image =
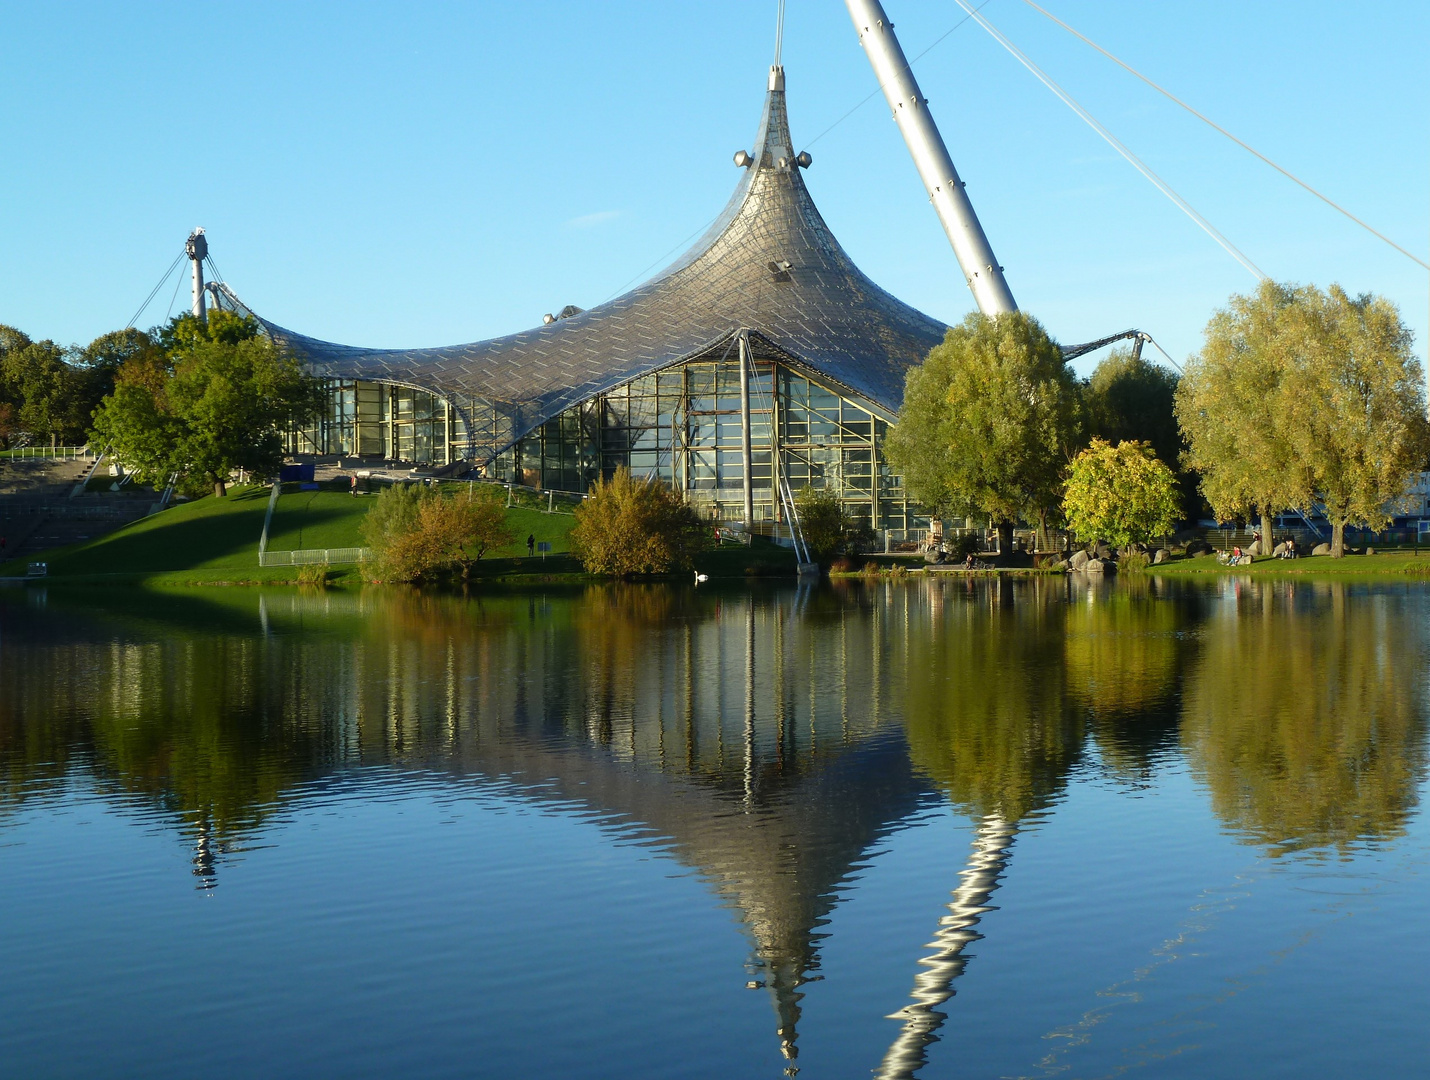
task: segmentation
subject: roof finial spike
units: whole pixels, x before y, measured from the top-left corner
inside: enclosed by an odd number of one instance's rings
[[[777,9],[777,19],[776,40],[773,68],[779,69],[782,65],[781,55],[785,7],[785,0],[778,0]]]

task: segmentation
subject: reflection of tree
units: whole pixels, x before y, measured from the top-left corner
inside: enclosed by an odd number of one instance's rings
[[[910,639],[904,719],[911,757],[948,795],[954,805],[977,820],[973,852],[915,978],[910,1002],[897,1015],[904,1023],[876,1073],[890,1080],[914,1077],[927,1062],[927,1052],[947,1016],[940,1007],[953,996],[953,984],[967,965],[966,947],[981,937],[977,927],[1006,869],[1019,821],[1051,805],[1081,751],[1083,725],[1077,708],[1064,686],[1065,604],[1055,588],[1036,581],[1019,593],[1001,583],[974,590],[948,606],[939,594],[931,595],[932,627]]]
[[[910,640],[905,721],[912,760],[945,791],[958,810],[978,819],[992,814],[1012,823],[1051,804],[1063,787],[1068,772],[1081,754],[1082,719],[1064,685],[1064,605],[1031,589],[1012,610],[985,607],[977,598],[947,606],[931,631]]]
[[[1184,696],[1182,739],[1196,775],[1208,786],[1217,816],[1254,843],[1267,845],[1273,854],[1326,847],[1345,853],[1358,842],[1400,836],[1417,801],[1417,786],[1426,764],[1423,670],[1426,644],[1418,621],[1392,617],[1392,597],[1349,594],[1342,584],[1324,586],[1310,611],[1271,589],[1245,591],[1239,613],[1210,621]],[[1248,610],[1259,599],[1262,610]]]
[[[1086,704],[1101,758],[1116,776],[1145,780],[1151,772],[1150,758],[1161,748],[1175,743],[1176,716],[1173,702],[1183,644],[1178,632],[1187,615],[1175,602],[1157,595],[1151,579],[1130,577],[1091,599],[1079,595],[1069,607],[1066,622],[1066,677],[1069,693]]]

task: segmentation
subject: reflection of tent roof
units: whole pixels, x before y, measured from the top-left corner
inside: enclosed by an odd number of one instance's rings
[[[261,319],[267,329],[325,377],[392,381],[448,394],[471,395],[495,405],[512,421],[507,443],[570,406],[648,373],[724,346],[734,332],[747,328],[784,357],[894,412],[902,402],[904,372],[944,338],[945,326],[885,293],[857,269],[827,227],[806,189],[789,136],[782,69],[774,68],[752,159],[722,215],[688,252],[655,278],[610,302],[541,327],[482,342],[429,349],[377,350],[331,344],[298,334]]]

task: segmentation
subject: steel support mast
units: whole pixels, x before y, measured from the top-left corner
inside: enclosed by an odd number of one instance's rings
[[[887,16],[879,0],[845,0],[851,18],[888,103],[981,312],[992,316],[1018,308],[932,117]]]
[[[186,242],[185,251],[192,264],[192,314],[201,321],[206,318],[206,301],[203,274],[203,261],[207,255],[207,244],[204,229],[200,226],[192,232]]]

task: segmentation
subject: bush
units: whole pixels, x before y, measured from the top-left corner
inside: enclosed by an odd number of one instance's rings
[[[796,497],[796,509],[804,539],[814,557],[822,561],[841,554],[853,555],[873,548],[876,537],[874,531],[866,521],[852,517],[845,512],[837,496],[831,491],[804,487]]]
[[[297,570],[296,580],[300,586],[309,586],[324,588],[328,583],[330,572],[328,564],[308,564],[300,565]]]
[[[694,556],[709,544],[713,529],[677,493],[657,481],[634,478],[628,468],[620,467],[612,478],[593,484],[587,498],[575,511],[576,524],[570,536],[573,548],[587,572],[622,577],[692,569]]]
[[[952,550],[959,558],[965,558],[970,555],[978,556],[982,551],[982,543],[979,537],[973,533],[964,533],[955,540]]]
[[[515,536],[507,524],[503,493],[495,490],[477,490],[474,486],[454,497],[442,494],[438,489],[414,485],[395,485],[382,492],[362,523],[362,533],[373,556],[377,572],[384,580],[413,581],[429,579],[445,571],[460,569],[463,580],[468,580],[472,564],[480,559],[488,550],[513,543]]]
[[[1128,550],[1118,561],[1118,569],[1125,573],[1137,573],[1144,572],[1151,564],[1151,559],[1145,552],[1136,550]]]
[[[841,557],[836,559],[830,564],[829,571],[832,574],[845,574],[850,573],[853,569],[853,562],[846,557]]]

